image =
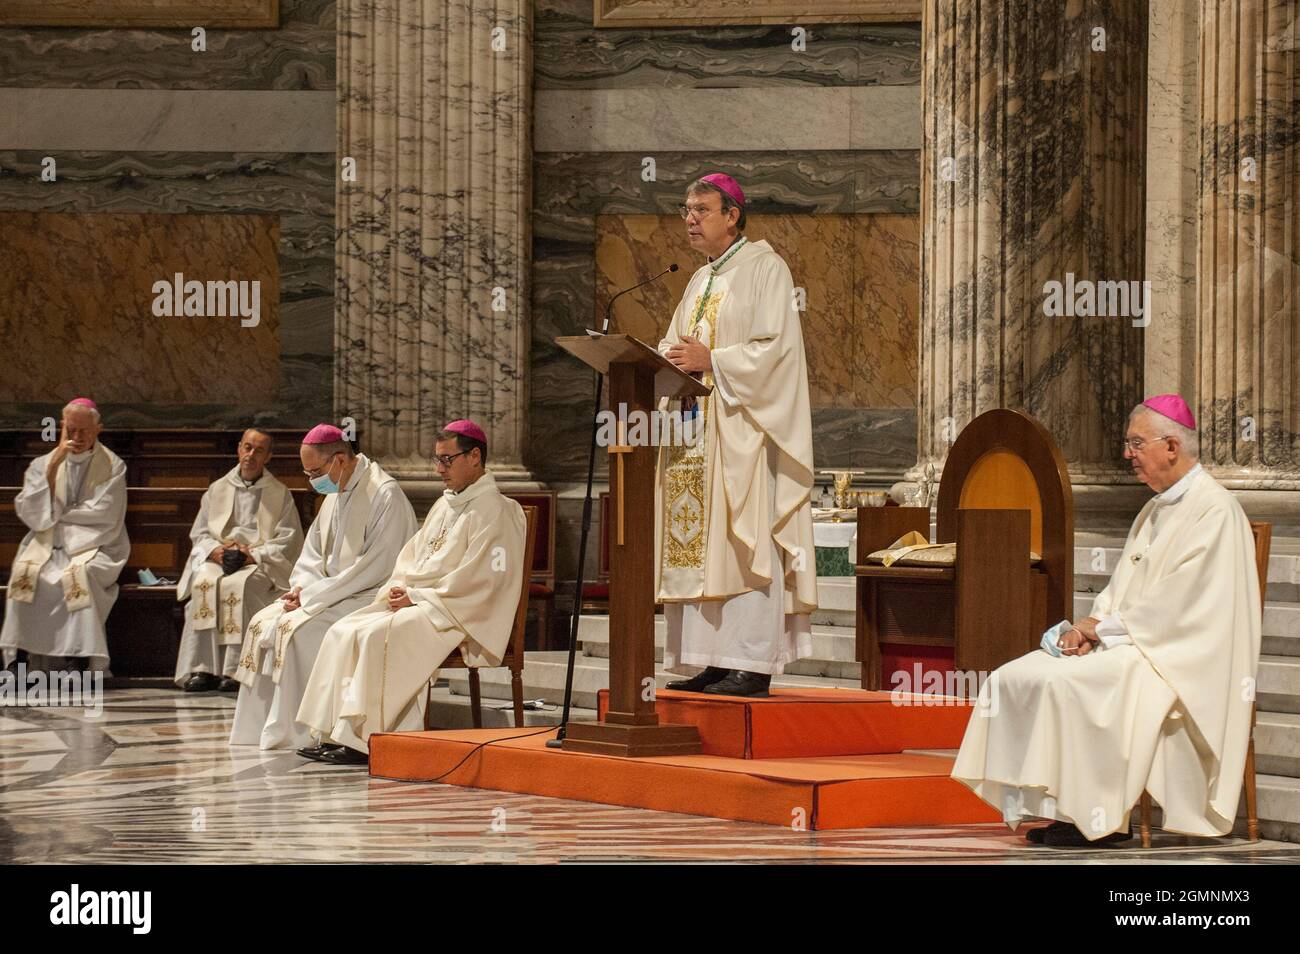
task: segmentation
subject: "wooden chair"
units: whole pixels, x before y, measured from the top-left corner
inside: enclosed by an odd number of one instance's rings
[[[511,491],[504,494],[525,508],[532,507],[537,510],[537,542],[530,565],[531,569],[529,592],[531,608],[535,611],[538,622],[537,649],[548,650],[551,645],[551,627],[556,595],[556,579],[555,548],[557,517],[557,491],[545,491]]]
[[[1252,842],[1260,841],[1257,811],[1254,731],[1258,705],[1252,701],[1250,729],[1243,781],[1246,804],[1248,840]],[[1255,559],[1261,599],[1261,618],[1266,600],[1267,575],[1271,543],[1271,524],[1264,522],[1250,522],[1255,545]],[[1145,848],[1151,847],[1152,798],[1145,789],[1139,799],[1141,844]]]
[[[868,557],[913,529],[929,538],[929,509],[917,507],[858,508],[857,560],[857,659],[863,663],[862,686],[870,690],[883,688],[883,655],[952,659],[952,667],[961,672],[988,672],[1036,647],[1044,629],[1073,616],[1073,502],[1064,457],[1043,425],[1025,413],[1001,407],[978,416],[961,432],[946,458],[939,490],[935,543],[957,543],[955,563],[943,566],[884,566],[868,562]],[[1041,556],[1031,567],[1030,552]]]
[[[522,727],[524,723],[522,674],[525,662],[525,635],[531,579],[529,572],[524,572],[509,645],[499,666],[510,670],[515,727]],[[468,666],[459,648],[446,659],[441,668],[468,668],[473,727],[482,728],[481,690],[478,667]],[[531,567],[537,539],[538,507],[523,506],[527,524],[524,554],[525,567]],[[427,690],[424,726],[427,731],[430,727],[429,712],[433,685],[432,680]]]
[[[610,508],[611,495],[607,492],[602,492],[599,496],[599,547],[597,576],[596,581],[583,585],[581,611],[602,614],[609,614],[610,557]]]

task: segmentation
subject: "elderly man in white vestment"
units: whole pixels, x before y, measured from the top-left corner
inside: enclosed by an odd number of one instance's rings
[[[1130,839],[1130,812],[1145,788],[1163,809],[1165,830],[1200,836],[1226,835],[1233,827],[1243,778],[1261,636],[1261,606],[1251,527],[1238,502],[1198,464],[1195,420],[1178,395],[1159,395],[1136,407],[1130,416],[1124,450],[1138,478],[1156,493],[1136,517],[1110,582],[1095,600],[1090,615],[1056,640],[1057,657],[1046,646],[997,669],[982,688],[951,774],[1000,811],[1013,828],[1026,815],[1057,820],[1028,832],[1029,842],[1061,847],[1085,847]]]
[[[682,409],[694,421],[694,440],[661,447],[657,472],[656,543],[657,599],[664,604],[667,628],[666,669],[685,674],[705,667],[691,678],[669,683],[671,689],[726,695],[766,696],[772,676],[811,651],[810,615],[817,603],[811,504],[813,462],[807,369],[790,268],[766,241],[750,242],[741,233],[745,224],[744,193],[732,177],[715,172],[691,183],[682,210],[690,243],[710,260],[693,275],[659,348],[678,368],[701,377],[714,391]]]
[[[307,531],[301,553],[290,576],[288,592],[248,620],[236,675],[240,686],[230,743],[258,745],[263,749],[298,748],[309,741],[308,730],[294,719],[324,635],[332,624],[370,601],[392,570],[400,550],[418,526],[412,507],[396,480],[363,454],[355,454],[339,428],[322,423],[306,434],[300,448],[301,464],[314,489],[326,497],[318,514]]]
[[[369,739],[374,732],[422,730],[427,688],[450,653],[459,647],[470,665],[487,667],[499,665],[509,643],[523,581],[526,518],[519,504],[501,494],[491,473],[485,472],[487,441],[482,428],[470,420],[449,422],[437,437],[434,460],[446,488],[429,513],[419,533],[404,547],[391,579],[371,604],[336,623],[326,636],[297,717],[311,728],[321,741],[298,752],[306,758],[337,765],[366,764]]]
[[[265,469],[273,453],[271,434],[252,427],[240,437],[237,466],[208,487],[190,533],[193,548],[178,585],[177,600],[188,600],[174,679],[183,690],[237,692],[240,684],[234,679],[244,632],[244,622],[289,588],[289,576],[302,547],[302,527],[290,489]]]
[[[117,581],[131,551],[125,525],[127,498],[125,463],[97,440],[101,430],[101,414],[92,399],[76,398],[63,409],[60,439],[54,450],[35,459],[26,470],[23,487],[13,502],[17,516],[29,529],[18,547],[10,577],[0,648],[7,666],[26,651],[34,668],[51,665],[41,657],[71,657],[95,669],[106,668],[108,657],[105,623],[118,595]]]

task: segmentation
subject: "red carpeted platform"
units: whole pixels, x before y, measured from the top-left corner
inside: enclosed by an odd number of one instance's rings
[[[450,784],[788,826],[794,823],[813,830],[912,825],[945,825],[996,821],[1000,816],[950,777],[951,758],[902,752],[902,748],[955,748],[971,711],[968,705],[894,705],[888,694],[845,690],[785,691],[763,701],[661,691],[656,705],[664,721],[689,722],[700,727],[705,755],[634,759],[547,749],[555,729],[497,729],[378,734],[370,739],[372,777],[411,781],[438,780]]]

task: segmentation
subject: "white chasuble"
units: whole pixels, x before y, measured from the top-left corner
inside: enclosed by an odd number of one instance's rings
[[[263,608],[287,588],[291,571],[302,547],[302,527],[291,492],[277,478],[266,472],[255,482],[246,485],[236,467],[207,488],[191,531],[192,550],[177,589],[178,601],[188,600],[174,680],[179,686],[195,671],[233,677],[247,619]],[[248,546],[254,561],[235,573],[226,575],[221,565],[207,559],[213,550],[229,539]]]
[[[665,666],[674,672],[709,665],[773,674],[811,651],[810,616],[817,599],[811,504],[813,461],[806,361],[791,276],[787,265],[766,241],[744,242],[694,274],[659,347],[661,353],[690,335],[710,348],[713,371],[702,376],[713,392],[698,400],[695,442],[659,448],[656,509],[656,590],[669,624]],[[678,410],[678,401],[664,400],[659,410],[666,414]]]
[[[1079,656],[1055,658],[1038,649],[998,669],[984,684],[951,774],[1000,811],[1013,828],[1025,815],[1070,821],[1092,840],[1128,827],[1130,811],[1145,788],[1163,809],[1165,830],[1211,837],[1231,831],[1242,785],[1261,635],[1260,599],[1251,527],[1235,497],[1199,468],[1176,499],[1158,494],[1138,513],[1109,584],[1095,600],[1091,616],[1121,621],[1131,642]]]
[[[358,455],[356,469],[343,492],[328,495],[305,537],[301,553],[290,575],[289,589],[301,587],[300,608],[286,612],[282,601],[275,600],[248,620],[234,678],[241,682],[230,743],[257,745],[264,749],[295,748],[308,744],[309,732],[294,719],[324,635],[336,621],[370,602],[391,573],[402,547],[418,529],[414,511],[397,481],[364,455]]]
[[[36,458],[26,469],[23,488],[14,500],[15,513],[29,529],[20,544],[12,568],[0,644],[6,664],[22,649],[34,655],[88,657],[98,669],[107,663],[108,653],[104,624],[118,593],[117,581],[131,551],[125,527],[126,497],[126,467],[118,456],[98,442],[91,450],[66,456],[56,473],[53,489],[46,475],[51,454]]]
[[[372,603],[331,626],[320,651],[297,718],[323,739],[368,752],[368,739],[373,732],[422,729],[426,689],[449,654],[459,646],[470,666],[498,666],[508,647],[523,582],[526,518],[519,504],[501,494],[490,471],[457,494],[446,490],[399,557],[392,578],[378,591]],[[394,612],[388,608],[388,591],[395,586],[404,587],[413,605]]]

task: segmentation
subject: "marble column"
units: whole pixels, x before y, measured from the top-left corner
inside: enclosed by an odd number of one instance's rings
[[[1147,394],[1177,392],[1196,407],[1198,302],[1196,281],[1198,226],[1196,211],[1199,199],[1200,129],[1198,70],[1200,44],[1198,4],[1180,0],[1149,0],[1147,65],[1146,228],[1145,248],[1146,274],[1157,309],[1144,335],[1144,381]]]
[[[338,0],[338,142],[335,408],[337,416],[356,419],[363,448],[399,477],[428,478],[436,430],[449,419],[469,417],[480,422],[489,434],[490,467],[507,480],[527,477],[523,462],[528,407],[529,291],[531,176],[531,56],[532,4],[519,0],[428,0]],[[348,180],[349,160],[355,160],[355,181]]]
[[[1231,486],[1243,489],[1300,489],[1300,348],[1296,347],[1300,329],[1300,0],[1201,0],[1200,185],[1198,282],[1200,327],[1199,416],[1202,462]]]
[[[1144,264],[1143,214],[1146,4],[1089,0],[925,0],[923,25],[922,280],[918,440],[919,464],[940,463],[959,430],[976,415],[995,407],[1020,408],[1042,421],[1055,437],[1077,483],[1111,484],[1128,481],[1118,449],[1128,411],[1142,397],[1142,333],[1133,316],[1049,317],[1043,312],[1048,281],[1142,281]]]

